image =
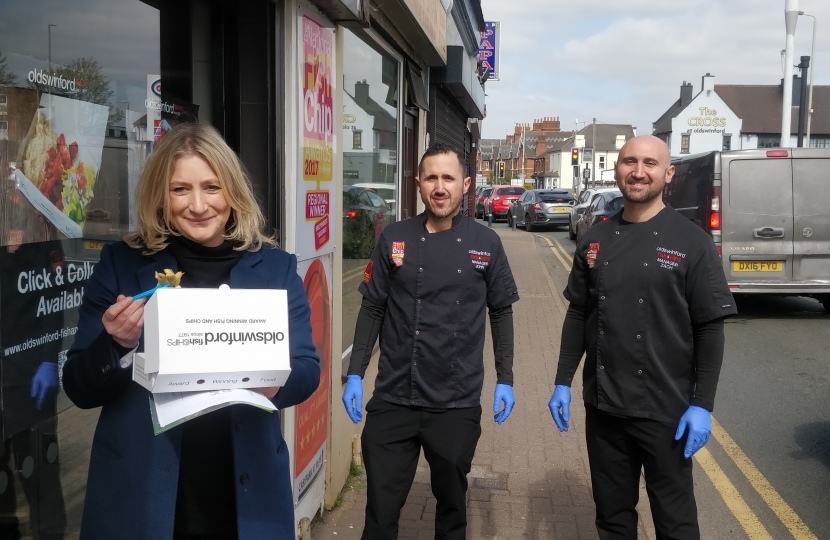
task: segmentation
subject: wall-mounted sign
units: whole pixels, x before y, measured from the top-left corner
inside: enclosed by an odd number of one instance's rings
[[[333,78],[334,54],[334,34],[332,29],[325,27],[308,16],[301,16],[300,21],[299,49],[302,54],[300,68],[300,103],[299,118],[301,127],[300,150],[301,178],[298,178],[298,216],[305,218],[297,222],[297,241],[295,251],[299,261],[333,252],[335,225],[332,220],[334,213],[333,179],[334,155],[334,113],[333,100],[335,87]]]
[[[482,32],[479,50],[479,56],[483,69],[488,72],[488,80],[499,81],[499,61],[500,39],[500,22],[485,22],[485,32]]]

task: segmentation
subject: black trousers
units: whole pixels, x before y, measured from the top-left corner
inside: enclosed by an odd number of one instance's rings
[[[658,540],[700,540],[700,535],[693,487],[692,460],[684,458],[685,439],[674,441],[676,426],[648,419],[613,416],[586,404],[586,435],[596,513],[596,524],[600,540],[636,540],[638,515],[635,508],[639,498],[639,480],[641,468],[644,472],[647,490]]]
[[[421,447],[430,466],[432,491],[436,499],[435,540],[464,540],[466,536],[466,500],[467,478],[481,431],[481,407],[432,411],[393,404],[373,397],[366,406],[367,418],[361,440],[367,479],[367,505],[363,540],[397,540],[399,517],[415,476]]]

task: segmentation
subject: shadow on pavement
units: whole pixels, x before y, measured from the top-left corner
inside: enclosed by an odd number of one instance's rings
[[[726,320],[727,324],[735,324],[750,320],[760,319],[783,320],[802,319],[807,318],[811,319],[820,318],[830,319],[830,315],[824,309],[821,303],[817,300],[812,298],[792,296],[786,296],[737,294],[733,293],[738,309],[738,315]]]
[[[800,425],[795,428],[795,442],[799,445],[800,450],[793,452],[792,456],[796,459],[815,459],[830,470],[830,422],[813,422]]]

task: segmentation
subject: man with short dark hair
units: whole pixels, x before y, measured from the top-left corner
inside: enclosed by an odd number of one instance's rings
[[[568,431],[570,384],[585,352],[583,397],[586,409],[586,435],[599,539],[637,540],[639,480],[643,469],[658,539],[698,540],[700,536],[693,485],[691,456],[705,445],[711,431],[711,417],[724,349],[723,319],[737,312],[712,238],[702,229],[663,203],[662,190],[675,173],[666,144],[653,136],[639,136],[624,143],[615,166],[615,178],[624,198],[624,209],[606,221],[590,228],[577,246],[565,296],[570,302],[563,326],[556,386],[548,406],[559,431]]]
[[[467,478],[480,434],[481,396],[484,374],[483,358],[485,305],[489,310],[498,382],[494,394],[494,420],[500,424],[507,419],[515,402],[512,390],[513,336],[512,306],[519,296],[498,234],[459,213],[464,194],[470,186],[462,156],[449,146],[434,143],[423,156],[416,181],[425,209],[423,214],[388,226],[379,238],[359,289],[364,298],[358,317],[343,403],[354,424],[362,420],[362,380],[376,340],[380,335],[380,356],[374,394],[366,406],[367,422],[361,438],[368,485],[364,540],[396,540],[399,516],[414,478],[421,447],[430,466],[432,491],[436,498],[435,538],[439,540],[465,540]]]

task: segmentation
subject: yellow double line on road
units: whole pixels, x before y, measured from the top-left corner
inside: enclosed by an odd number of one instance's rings
[[[788,530],[795,540],[818,540],[789,504],[784,500],[720,424],[712,417],[712,435],[746,478],[750,484]],[[706,448],[702,448],[695,455],[696,460],[720,494],[727,506],[751,540],[772,540],[772,537],[742,497],[737,489]],[[559,242],[537,234],[537,237],[545,240],[553,253],[567,271],[571,272],[571,257]]]
[[[551,250],[554,254],[559,260],[562,264],[566,271],[570,272],[572,267],[569,261],[571,257],[562,245],[558,241],[554,240],[552,241],[548,238],[542,235],[536,235],[536,236],[546,241],[550,247]]]

